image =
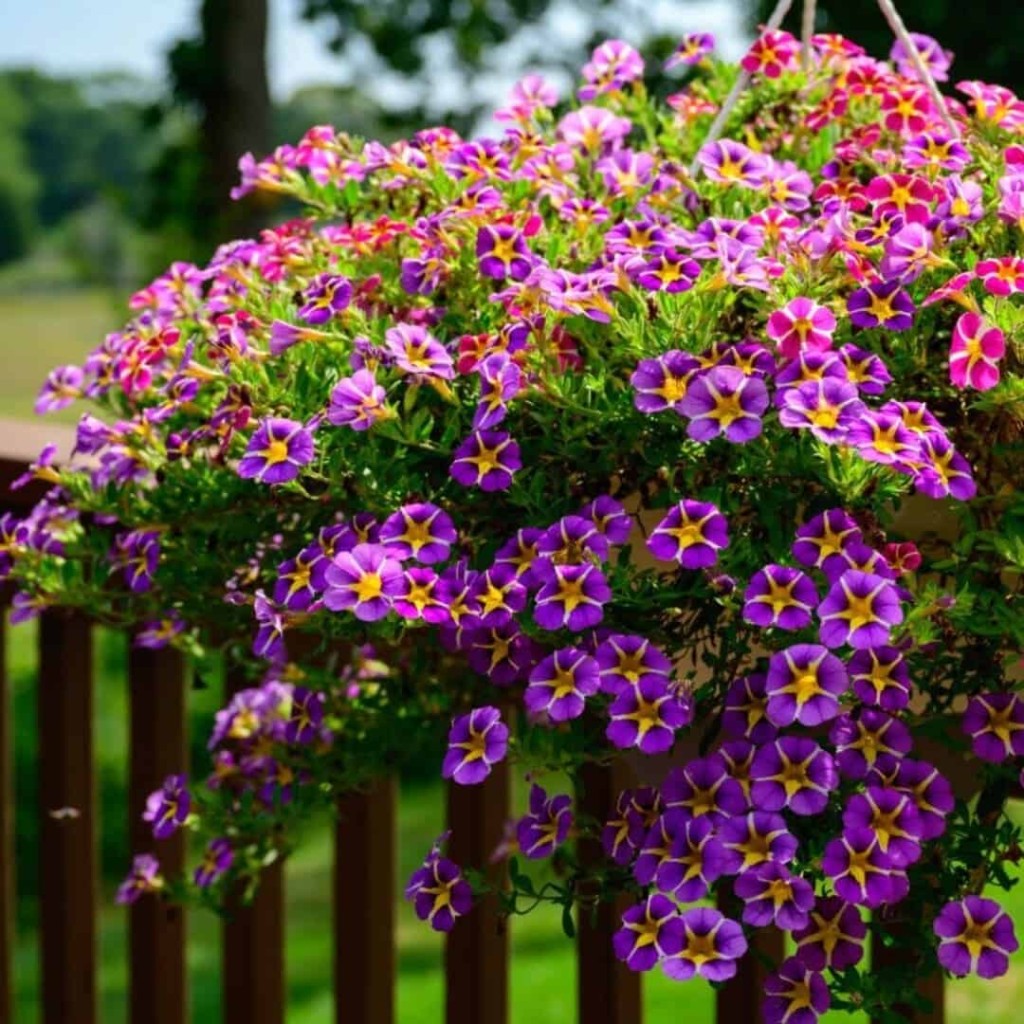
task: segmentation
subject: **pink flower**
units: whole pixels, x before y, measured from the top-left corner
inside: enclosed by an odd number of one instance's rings
[[[771,314],[767,324],[767,335],[777,343],[782,356],[793,359],[803,351],[824,351],[831,347],[833,333],[836,327],[836,318],[829,309],[806,297],[797,297],[790,301],[787,305]]]
[[[741,61],[741,66],[750,74],[762,73],[767,77],[773,79],[779,78],[784,71],[793,70],[797,65],[797,59],[799,52],[799,43],[790,33],[778,30],[767,30],[753,44]]]
[[[979,313],[965,312],[959,317],[954,328],[950,350],[949,372],[952,383],[961,388],[970,387],[980,391],[988,390],[998,383],[1000,376],[998,364],[1005,352],[1005,340],[1002,331],[988,323]]]

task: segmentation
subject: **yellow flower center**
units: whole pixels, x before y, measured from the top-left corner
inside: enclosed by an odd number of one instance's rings
[[[289,447],[286,441],[280,440],[272,440],[267,446],[264,453],[264,457],[269,465],[276,465],[288,461],[289,455]]]
[[[354,588],[357,598],[361,602],[366,602],[380,597],[383,591],[383,582],[381,576],[376,572],[369,572],[362,575],[355,584]]]
[[[828,429],[836,428],[840,415],[840,411],[837,407],[831,406],[826,406],[811,411],[810,416],[811,421],[817,426]]]

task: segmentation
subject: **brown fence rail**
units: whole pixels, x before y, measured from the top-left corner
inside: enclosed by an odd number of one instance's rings
[[[39,635],[39,714],[41,1014],[42,1024],[93,1024],[97,1019],[97,830],[92,728],[93,689],[90,624],[82,618],[53,612],[43,615]],[[396,783],[384,780],[372,793],[351,795],[340,800],[336,827],[334,889],[323,926],[334,942],[334,1005],[337,1024],[390,1024],[395,1016]],[[145,797],[168,774],[186,770],[185,683],[181,661],[174,653],[133,650],[129,662],[130,721],[128,822],[133,851],[148,852],[152,840],[140,817]],[[225,1024],[283,1024],[285,1019],[284,868],[279,865],[267,872],[254,904],[235,907],[222,932]],[[184,1024],[188,1017],[185,913],[159,900],[143,900],[129,908],[129,1019],[132,1024]],[[486,901],[455,927],[446,944],[446,1024],[507,1024],[509,966],[508,925]],[[577,923],[578,1019],[582,1024],[642,1024],[642,981],[613,958],[610,938],[617,925],[616,907],[606,906]],[[13,859],[14,812],[11,771],[11,701],[3,659],[6,622],[0,617],[0,1022],[13,1021],[14,880]],[[510,810],[510,777],[502,766],[482,786],[449,788],[447,806],[454,860],[484,870]],[[717,991],[716,1024],[753,1024],[760,1020],[759,995],[767,967],[783,957],[782,942],[766,933],[756,938],[736,977]],[[41,494],[37,486],[8,494],[7,484],[21,474],[55,430],[0,420],[0,511],[25,511]],[[614,771],[592,770],[584,781],[585,813],[604,816],[615,793]],[[921,982],[921,991],[934,1002],[931,1014],[906,1014],[916,1024],[943,1024],[943,984],[938,976]],[[161,845],[161,861],[172,873],[184,863],[184,841],[180,836]]]

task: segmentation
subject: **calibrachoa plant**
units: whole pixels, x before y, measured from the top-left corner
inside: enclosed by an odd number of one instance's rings
[[[1000,86],[961,81],[939,111],[902,46],[884,63],[840,36],[814,36],[806,69],[791,35],[769,31],[741,62],[754,80],[715,139],[707,131],[738,71],[713,61],[710,36],[688,35],[667,63],[687,76],[664,104],[645,93],[641,55],[621,40],[598,47],[573,98],[531,75],[497,114],[501,135],[469,142],[440,127],[386,147],[321,126],[262,160],[245,156],[238,191],[286,195],[304,215],[219,249],[205,268],[179,263],[132,298],[133,319],[78,367],[56,369],[38,399],[43,413],[89,399],[69,461],[47,449],[29,475],[51,488],[27,518],[0,521],[0,569],[16,583],[15,618],[61,604],[134,628],[139,645],[180,647],[204,674],[220,652],[249,680],[216,717],[208,779],[169,778],[144,809],[157,840],[189,827],[209,842],[189,878],[164,878],[152,854],[138,857],[119,897],[198,893],[214,904],[288,849],[290,821],[428,749],[453,785],[485,785],[496,764],[513,758],[530,777],[529,799],[494,855],[508,860],[510,885],[491,889],[479,869],[450,860],[442,835],[407,885],[417,916],[447,932],[487,893],[511,915],[551,902],[569,930],[603,898],[630,896],[613,948],[630,969],[721,982],[734,975],[753,927],[782,929],[795,950],[765,984],[765,1019],[809,1024],[829,1006],[883,1013],[914,998],[912,977],[935,969],[1000,976],[1017,944],[1012,923],[990,892],[1014,884],[1021,832],[1003,812],[1024,758],[1024,703],[1017,693],[1024,626],[1021,610],[1024,292],[1024,103]],[[601,820],[577,803],[581,768],[616,759],[638,775]],[[867,972],[867,936],[914,951],[916,964]],[[915,38],[933,73],[944,79],[951,58],[933,39]],[[577,856],[580,840],[601,844],[605,860]]]

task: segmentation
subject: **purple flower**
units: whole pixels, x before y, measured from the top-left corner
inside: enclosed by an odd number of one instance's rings
[[[821,813],[828,804],[830,794],[838,785],[839,780],[834,758],[808,737],[783,736],[772,743],[760,747],[754,757],[751,767],[751,801],[758,809],[768,811],[790,810],[797,815],[807,816]]]
[[[665,248],[641,261],[631,262],[629,273],[632,280],[646,291],[663,291],[669,294],[676,294],[691,290],[701,271],[700,264],[691,258],[678,253],[671,249]],[[609,160],[621,160],[620,154],[614,154]]]
[[[719,551],[729,545],[728,529],[726,519],[713,504],[686,499],[670,509],[648,539],[647,548],[659,559],[678,562],[686,569],[708,568],[716,563]]]
[[[570,796],[562,794],[549,798],[543,788],[534,783],[529,794],[529,812],[517,822],[516,834],[519,847],[524,856],[530,859],[542,859],[551,855],[558,846],[565,842],[573,822]]]
[[[510,622],[516,614],[524,608],[527,600],[527,590],[517,577],[514,569],[508,566],[496,566],[478,575],[473,585],[471,594],[476,610],[468,619],[466,624],[475,628],[480,626],[487,627],[501,626]]]
[[[712,908],[700,907],[685,911],[681,916],[684,932],[684,944],[680,952],[663,960],[663,969],[668,976],[676,980],[686,980],[696,975],[714,982],[724,981],[734,976],[737,969],[736,961],[746,953],[748,945],[740,925]]]
[[[393,415],[387,406],[385,389],[377,383],[373,373],[366,369],[360,369],[351,376],[343,379],[332,389],[327,414],[328,421],[335,426],[348,426],[357,431],[366,431],[380,420]]]
[[[634,405],[642,413],[651,414],[672,409],[681,413],[681,403],[687,392],[689,384],[701,368],[699,360],[690,353],[677,350],[671,350],[656,358],[641,360],[630,379],[634,392]]]
[[[207,888],[228,871],[234,862],[234,853],[230,841],[225,838],[218,838],[211,841],[205,849],[201,860],[194,871],[194,880],[196,885],[201,888]]]
[[[262,421],[250,440],[245,453],[238,465],[238,475],[246,479],[254,479],[262,483],[279,484],[293,480],[298,476],[301,468],[312,461],[315,447],[312,432],[299,421],[272,417]]]
[[[480,383],[480,400],[474,415],[472,427],[476,430],[492,429],[504,420],[507,413],[507,403],[523,390],[523,377],[519,366],[506,351],[498,351],[484,358],[477,367]]]
[[[158,532],[150,530],[134,530],[117,534],[111,556],[112,567],[121,569],[128,586],[133,593],[142,593],[151,589],[156,571],[159,564],[161,547]]]
[[[817,610],[821,625],[819,636],[824,645],[834,648],[847,644],[856,648],[870,648],[888,643],[890,628],[904,620],[896,586],[892,582],[877,575],[851,570],[845,572],[831,588]]]
[[[413,902],[415,911],[420,920],[428,921],[434,930],[444,932],[450,931],[458,918],[468,913],[472,906],[472,890],[458,866],[450,860],[441,856],[435,847],[428,855],[423,865],[411,877],[405,889],[405,898]]]
[[[667,810],[681,810],[687,817],[697,819],[705,816],[716,826],[729,818],[745,814],[748,809],[747,799],[739,782],[730,776],[726,759],[718,752],[702,758],[693,760],[683,767],[673,768],[665,778],[661,790],[662,801]]]
[[[48,376],[36,400],[34,410],[37,415],[43,415],[64,409],[82,396],[85,376],[79,366],[67,365],[55,368]]]
[[[856,385],[861,393],[875,396],[883,394],[888,384],[892,382],[892,376],[879,356],[851,344],[847,344],[840,347],[837,352],[847,373],[847,379]]]
[[[940,940],[938,951],[939,963],[953,974],[961,977],[973,972],[986,979],[1001,977],[1009,970],[1009,955],[1019,948],[1012,920],[999,904],[993,900],[969,894],[963,900],[946,903],[933,922],[933,930]]]
[[[531,586],[533,582],[532,566],[537,556],[537,544],[544,531],[533,526],[518,530],[514,536],[499,548],[494,557],[494,567],[507,566],[514,570],[518,579],[526,586]]]
[[[848,677],[843,663],[822,645],[798,644],[772,655],[769,664],[766,683],[768,697],[767,716],[775,726],[784,727],[796,721],[804,725],[814,726],[833,718],[839,713],[838,699],[848,689]]]
[[[711,817],[706,815],[694,819],[677,810],[668,812],[662,817],[672,822],[672,837],[667,854],[658,864],[654,880],[656,887],[683,903],[696,901],[706,897],[712,884],[724,873],[724,852],[714,833],[715,829]]]
[[[134,857],[130,872],[118,888],[115,901],[121,905],[129,905],[135,903],[141,896],[160,891],[164,885],[164,880],[160,874],[158,860],[150,854],[139,854]]]
[[[705,144],[698,152],[696,160],[710,180],[727,185],[737,184],[749,188],[758,188],[765,182],[769,167],[769,158],[752,150],[743,144],[730,140],[722,140]]]
[[[187,625],[177,612],[172,610],[168,615],[161,619],[146,623],[134,638],[134,647],[157,650],[166,648],[178,636],[185,632]]]
[[[143,819],[151,824],[155,839],[166,839],[184,824],[190,812],[191,800],[184,775],[176,774],[167,777],[161,788],[151,793],[147,799]]]
[[[722,716],[722,729],[724,734],[746,739],[756,744],[763,744],[775,738],[778,729],[768,720],[766,712],[767,704],[766,675],[761,672],[735,679],[726,690]]]
[[[600,533],[610,545],[623,544],[628,541],[633,529],[633,520],[619,501],[604,494],[579,510],[579,516],[592,522]]]
[[[742,370],[731,366],[719,365],[697,376],[691,382],[677,409],[690,420],[686,433],[696,441],[707,441],[722,434],[728,442],[740,444],[745,443],[760,435],[762,427],[761,417],[769,405],[768,393],[763,381],[757,376],[744,374]]]
[[[428,503],[403,505],[383,523],[380,530],[379,541],[387,550],[388,555],[401,560],[412,558],[424,564],[432,564],[442,561],[448,557],[451,544],[457,540],[457,534],[450,516],[435,505]]]
[[[856,793],[849,798],[843,813],[843,829],[872,829],[881,849],[895,867],[904,868],[918,860],[921,853],[921,818],[909,794],[893,788],[869,785],[863,793]]]
[[[315,551],[301,551],[295,558],[286,560],[277,567],[277,576],[272,594],[274,602],[290,611],[303,611],[309,609],[325,585],[326,563]]]
[[[797,945],[797,956],[811,971],[821,971],[828,967],[840,972],[858,963],[863,957],[863,945],[867,932],[867,927],[857,907],[835,897],[820,897],[811,911],[808,925],[794,933],[793,937]]]
[[[830,377],[814,381],[808,381],[786,389],[783,395],[783,405],[779,413],[779,421],[784,426],[795,429],[809,429],[816,438],[826,443],[836,443],[844,440],[849,430],[868,411],[860,399],[855,385]]]
[[[452,380],[454,376],[454,365],[451,356],[443,345],[438,341],[421,325],[400,324],[385,332],[385,344],[397,367],[404,372],[417,377],[442,381]]]
[[[615,810],[602,829],[602,845],[607,855],[616,864],[621,866],[628,865],[634,858],[648,835],[656,826],[661,819],[661,801],[657,790],[652,787],[622,790],[617,797]]]
[[[782,864],[790,862],[795,855],[798,845],[796,838],[788,831],[785,820],[780,814],[757,810],[744,815],[728,818],[717,828],[716,837],[724,852],[722,864],[723,872],[730,875],[740,874],[765,863],[774,862]]]
[[[792,551],[797,561],[806,566],[820,568],[828,558],[842,553],[851,543],[862,542],[862,535],[855,521],[843,509],[830,509],[814,517],[798,529]]]
[[[895,878],[891,861],[882,851],[875,834],[870,828],[846,829],[839,838],[831,840],[826,846],[822,860],[822,871],[831,878],[836,895],[850,903],[872,908],[895,901],[900,894],[894,884]]]
[[[324,605],[332,611],[351,610],[359,620],[368,622],[383,618],[390,611],[392,600],[404,591],[404,581],[401,563],[390,557],[386,548],[377,544],[358,544],[350,551],[337,554],[326,571]]]
[[[580,100],[588,101],[598,96],[619,91],[628,84],[643,77],[644,63],[638,51],[624,41],[612,39],[604,42],[595,48],[589,61],[583,67],[582,72],[586,84],[578,89],[577,94]]]
[[[1024,755],[1024,704],[1015,693],[1000,692],[974,696],[970,699],[962,720],[962,730],[972,739],[972,750],[977,757],[990,762],[999,763],[1010,757]]]
[[[786,630],[798,630],[810,624],[813,607],[818,603],[818,594],[813,582],[806,574],[794,568],[773,564],[757,572],[751,579],[744,594],[743,617],[745,621],[762,628],[776,627]]]
[[[883,775],[891,772],[902,757],[909,753],[912,747],[912,739],[908,728],[900,721],[877,708],[864,708],[855,715],[843,715],[835,721],[829,734],[830,741],[835,745],[839,770],[846,778],[859,779],[866,777],[871,770],[877,768]]]
[[[891,713],[901,710],[909,704],[910,688],[909,672],[902,654],[897,648],[889,646],[859,648],[850,659],[847,666],[854,696],[857,700],[867,704],[874,704]]]
[[[769,976],[765,981],[762,1013],[765,1024],[816,1024],[818,1018],[828,1010],[831,1004],[829,988],[822,974],[812,971],[800,957],[796,956],[784,960],[777,972]]]
[[[664,753],[673,746],[676,730],[689,723],[692,717],[692,709],[681,703],[665,678],[655,674],[641,676],[637,683],[624,686],[618,693],[608,710],[610,721],[605,734],[614,746],[624,749],[636,746],[644,754]]]
[[[352,299],[353,289],[351,281],[342,275],[320,274],[313,279],[304,294],[305,301],[298,311],[299,317],[311,324],[319,326],[325,323],[335,315],[348,307]]]
[[[545,712],[552,721],[559,722],[578,717],[583,713],[586,698],[598,692],[600,685],[600,673],[598,664],[595,659],[579,649],[570,647],[559,650],[539,663],[530,674],[529,683],[524,695],[524,701],[528,710],[535,714]]]
[[[899,763],[892,784],[898,789],[909,793],[919,814],[922,839],[927,841],[939,837],[945,831],[945,818],[955,807],[955,798],[951,784],[935,767],[925,762],[904,758]]]
[[[636,685],[646,678],[655,679],[660,686],[669,687],[673,668],[672,663],[665,654],[644,637],[631,635],[613,634],[600,643],[594,654],[599,667],[602,692],[615,696],[628,687]]]
[[[308,745],[330,738],[330,733],[323,724],[326,697],[323,693],[297,685],[292,691],[288,718],[284,726],[283,738],[288,743]]]
[[[735,895],[744,901],[742,921],[756,927],[762,927],[772,924],[781,929],[791,931],[806,927],[809,921],[809,912],[814,905],[815,899],[812,887],[805,879],[791,873],[785,865],[777,861],[767,861],[743,872],[734,883]]]
[[[847,300],[847,307],[852,324],[857,327],[866,328],[880,327],[894,331],[908,330],[913,324],[915,309],[913,302],[897,281],[874,283],[854,291]]]
[[[649,971],[664,957],[678,954],[682,950],[684,941],[684,929],[676,906],[671,900],[660,894],[654,894],[625,911],[622,918],[622,927],[613,935],[612,944],[616,957],[625,962],[629,969],[635,971]]]
[[[708,54],[713,51],[715,43],[714,36],[708,33],[692,33],[683,36],[682,40],[664,64],[664,70],[668,70],[678,65],[696,65]]]
[[[448,749],[442,767],[442,777],[463,785],[474,785],[483,781],[491,772],[493,765],[503,760],[507,753],[509,730],[502,721],[499,709],[490,705],[474,709],[469,713],[454,720],[448,736]]]
[[[534,579],[547,581],[551,579],[555,565],[576,565],[596,561],[605,561],[609,554],[609,542],[592,520],[575,514],[563,518],[543,532],[536,544],[537,559],[533,566]]]
[[[519,447],[506,431],[478,430],[465,439],[454,453],[449,475],[465,486],[478,486],[485,492],[508,489],[511,485],[513,476],[522,466]]]
[[[422,619],[427,622],[435,624],[447,622],[450,618],[439,576],[431,569],[424,567],[413,567],[404,569],[401,587],[392,598],[392,605],[396,613],[406,619]]]
[[[521,231],[509,224],[496,223],[483,225],[478,230],[476,242],[476,251],[480,272],[485,276],[501,280],[507,277],[516,280],[523,280],[529,275],[532,268],[533,258]]]
[[[577,632],[597,624],[603,618],[603,606],[612,598],[612,592],[599,568],[592,564],[579,565],[553,565],[552,575],[537,592],[534,614],[535,621],[544,629],[553,630],[564,628]]]

